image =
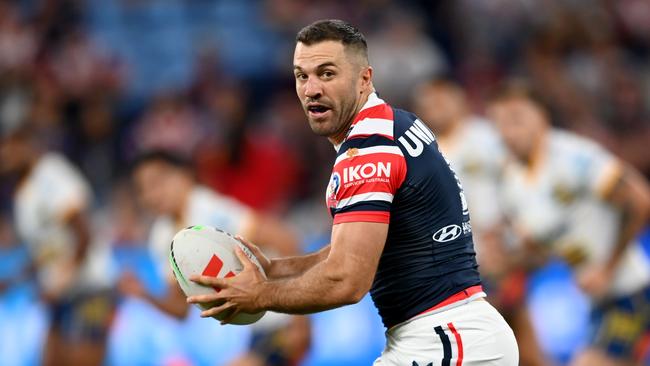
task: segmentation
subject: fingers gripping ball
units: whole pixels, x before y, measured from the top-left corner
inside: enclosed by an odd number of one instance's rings
[[[215,228],[207,226],[192,226],[181,230],[174,236],[169,253],[169,261],[176,279],[186,296],[206,295],[220,290],[196,284],[188,279],[192,276],[199,275],[222,278],[232,277],[242,271],[243,267],[235,253],[235,248],[239,247],[264,274],[264,272],[259,262],[250,250],[237,239],[230,234]],[[230,320],[231,324],[244,325],[254,323],[266,313],[260,312],[255,314],[240,313]],[[230,311],[226,311],[214,317],[220,321],[230,316]],[[203,311],[210,308],[221,304],[210,304],[198,305]]]

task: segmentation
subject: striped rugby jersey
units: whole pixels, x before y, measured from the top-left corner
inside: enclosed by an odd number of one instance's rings
[[[460,182],[439,150],[434,135],[414,114],[391,107],[373,93],[355,118],[345,140],[337,147],[337,156],[326,194],[326,200],[335,224],[350,222],[376,222],[389,224],[388,235],[371,290],[371,295],[385,326],[389,328],[442,303],[453,295],[480,284],[467,205]]]

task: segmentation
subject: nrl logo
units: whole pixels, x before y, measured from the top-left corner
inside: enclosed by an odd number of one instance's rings
[[[359,153],[359,152],[358,148],[351,148],[346,151],[347,158],[351,158],[358,155]]]

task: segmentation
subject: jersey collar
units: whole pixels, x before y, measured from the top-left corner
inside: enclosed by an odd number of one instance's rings
[[[361,109],[354,118],[352,123],[347,132],[345,138],[340,143],[333,146],[338,154],[340,148],[345,141],[356,124],[367,117],[367,113],[363,113],[369,109],[376,106],[380,105],[385,104],[384,100],[378,97],[377,93],[373,91],[368,97],[367,101],[366,101]]]

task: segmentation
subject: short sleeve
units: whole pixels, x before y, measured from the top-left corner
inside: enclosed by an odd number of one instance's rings
[[[53,217],[64,218],[72,212],[85,208],[88,205],[91,198],[90,187],[81,174],[76,168],[62,158],[53,156],[48,156],[43,159],[48,159],[47,166],[42,176],[39,176],[39,183],[40,189],[44,197],[43,201],[46,206],[48,211]]]
[[[253,223],[254,213],[252,209],[236,200],[213,191],[203,186],[200,186],[195,188],[191,196],[188,211],[188,224],[195,225],[199,224],[212,226],[231,233],[247,236]]]
[[[620,160],[603,148],[594,143],[586,144],[575,157],[576,170],[579,175],[579,179],[581,187],[593,195],[603,198],[610,194],[623,173],[623,166]]]
[[[392,145],[381,145],[355,148],[350,146],[337,158],[328,188],[328,204],[334,219],[334,224],[349,222],[371,222],[388,223],[390,219],[390,210],[395,194],[405,180],[407,168],[405,159],[399,147]]]

